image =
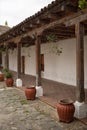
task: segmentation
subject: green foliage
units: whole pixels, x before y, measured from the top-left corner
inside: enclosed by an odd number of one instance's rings
[[[4,47],[0,48],[0,50],[1,54],[3,51],[4,53],[6,49],[7,48]]]
[[[48,42],[56,42],[57,40],[57,36],[54,34],[50,34],[46,36]]]
[[[51,43],[50,44],[50,53],[55,53],[53,54],[60,55],[62,52],[62,48],[61,48],[55,43],[53,43],[51,46]],[[57,42],[58,40],[58,39],[57,35],[53,34],[50,34],[46,36],[48,42],[53,42]]]
[[[55,55],[60,55],[62,52],[62,48],[60,47],[56,44],[52,44],[50,47],[50,53],[57,54]]]
[[[13,76],[12,72],[7,69],[8,68],[3,68],[2,73],[3,73],[5,78],[12,78]]]
[[[10,71],[8,71],[5,75],[6,78],[12,78],[13,76],[12,72]]]
[[[21,105],[23,105],[27,104],[27,101],[25,99],[21,99],[20,101]]]
[[[5,77],[5,75],[8,71],[8,69],[7,68],[3,68],[2,72],[4,75]]]
[[[5,26],[8,26],[8,23],[9,22],[5,21]]]
[[[79,0],[78,2],[78,6],[80,9],[84,9],[87,5],[87,1],[85,0]]]

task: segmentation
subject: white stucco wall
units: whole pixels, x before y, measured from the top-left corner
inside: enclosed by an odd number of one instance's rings
[[[9,69],[15,71],[17,71],[17,50],[15,48],[14,51],[11,51],[10,49],[9,54]]]
[[[36,71],[36,67],[35,54],[35,46],[30,46],[32,47],[24,48],[24,54],[22,53],[23,56],[25,56],[25,72],[26,74],[35,75]],[[26,54],[26,52],[27,52],[27,53]]]
[[[61,82],[75,85],[76,83],[76,65],[75,67],[76,63],[75,47],[75,39],[71,39],[73,40],[66,40],[62,41],[64,40],[58,42],[58,43],[55,44],[59,46],[60,49],[62,46],[62,53],[59,55],[55,53],[54,54],[52,50],[51,52],[53,46],[52,44],[42,45],[42,53],[45,53],[45,65],[44,78],[46,78]]]
[[[74,39],[69,39],[67,40],[63,40],[56,43],[52,43],[42,44],[41,47],[41,53],[44,54],[44,72],[42,72],[42,77],[48,79],[64,83],[72,85],[76,85],[76,40]],[[22,56],[25,56],[25,74],[35,75],[36,73],[36,68],[35,51],[35,46],[33,46],[26,48],[22,48]],[[11,52],[10,51],[9,57],[9,61],[10,69],[16,71],[17,71],[17,53],[16,48],[13,53]],[[85,72],[85,88],[87,88],[87,37],[85,37],[84,41],[85,41],[84,47],[85,49],[84,56],[85,66],[84,64]],[[62,48],[62,54],[61,52],[60,56],[53,51],[57,49],[53,49],[57,46],[60,48]],[[3,59],[3,63],[4,65],[4,61]]]
[[[25,56],[25,74],[35,75],[35,70],[36,66],[35,63],[36,65],[35,60],[35,46],[31,46],[33,47],[28,48],[30,47],[26,48],[25,46],[25,48],[23,47],[21,51],[21,56]],[[15,48],[13,51],[9,51],[9,69],[12,70],[17,71],[17,51]]]
[[[5,55],[6,54],[2,53],[2,66],[5,67]]]

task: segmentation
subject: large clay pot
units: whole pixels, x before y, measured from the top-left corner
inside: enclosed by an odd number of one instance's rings
[[[9,87],[13,86],[13,82],[14,82],[13,78],[7,78],[5,82],[6,82],[7,87]]]
[[[35,100],[36,94],[36,88],[34,87],[27,87],[29,88],[25,88],[25,93],[27,100]]]
[[[4,81],[4,75],[2,74],[0,74],[0,81]]]
[[[74,116],[75,108],[72,100],[67,99],[63,99],[62,101],[61,99],[57,106],[57,110],[59,118],[59,122],[60,121],[68,123],[72,121],[73,121],[74,117],[72,116]]]

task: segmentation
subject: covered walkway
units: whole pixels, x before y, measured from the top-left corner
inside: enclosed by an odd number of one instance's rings
[[[86,100],[87,102],[87,99],[85,99],[85,94],[84,90],[85,84],[85,80],[87,76],[85,72],[87,72],[86,69],[86,54],[87,54],[84,48],[84,38],[87,34],[87,8],[82,10],[78,11],[78,4],[77,0],[66,0],[68,1],[60,0],[56,0],[50,4],[42,9],[34,15],[26,19],[22,22],[11,29],[7,32],[0,36],[0,46],[1,48],[5,48],[5,57],[3,54],[2,60],[3,58],[5,62],[3,62],[3,67],[5,66],[9,69],[18,71],[17,72],[17,74],[16,78],[21,78],[22,78],[24,87],[27,86],[35,85],[35,78],[30,76],[30,77],[23,75],[20,77],[21,71],[24,67],[24,64],[27,69],[26,70],[27,73],[31,74],[28,70],[29,66],[26,67],[25,63],[21,64],[21,55],[22,57],[23,55],[22,60],[23,62],[25,59],[23,57],[28,55],[23,54],[23,47],[30,47],[34,45],[35,49],[33,50],[35,54],[36,55],[32,55],[32,61],[35,61],[35,63],[28,60],[30,59],[29,58],[25,61],[30,61],[28,62],[33,64],[31,65],[30,69],[35,70],[34,75],[36,72],[36,86],[41,86],[41,65],[43,68],[43,64],[41,64],[41,53],[42,55],[41,48],[42,44],[48,43],[49,41],[49,36],[51,36],[52,40],[49,42],[53,42],[54,45],[55,40],[58,42],[66,39],[70,39],[72,38],[76,39],[75,46],[75,48],[70,47],[71,48],[70,50],[68,45],[64,44],[62,45],[66,46],[66,51],[71,50],[73,50],[73,52],[66,54],[64,60],[61,57],[62,61],[63,61],[67,59],[69,54],[70,56],[69,60],[70,59],[72,59],[71,55],[72,53],[72,56],[76,56],[73,59],[73,64],[71,63],[72,67],[72,72],[76,70],[75,74],[74,75],[76,74],[76,79],[75,79],[77,88],[76,86],[77,91],[76,92],[76,97],[75,94],[75,87],[47,80],[42,79],[42,84],[44,91],[44,95],[42,98],[42,100],[55,107],[55,105],[58,103],[56,102],[62,98],[66,98],[68,97],[74,100],[78,101],[78,103],[82,104]],[[14,58],[10,56],[13,52],[14,55]],[[65,62],[61,62],[60,66],[62,65],[63,67],[64,63]],[[46,68],[47,68],[48,71],[48,66],[50,66],[50,61]],[[84,109],[83,111],[85,112],[85,116],[87,116],[87,111],[86,113]],[[46,61],[52,57],[50,56],[48,57]],[[62,74],[63,76],[65,73],[65,69]],[[55,71],[59,72],[56,67]],[[12,51],[12,53],[9,53],[9,50]],[[32,65],[33,65],[37,65],[35,66],[32,68]],[[68,66],[66,72],[71,70],[68,70]],[[69,76],[73,74],[71,73],[70,72]],[[55,80],[55,76],[54,79],[52,77],[51,79]],[[55,36],[55,38],[52,38],[52,36]],[[69,64],[70,62],[66,64],[66,66]],[[48,78],[48,75],[46,75],[46,78]],[[54,56],[51,60],[53,61]],[[61,66],[59,69],[62,70]],[[45,51],[42,52],[45,54]],[[75,59],[76,57],[76,62],[75,63]],[[81,112],[77,112],[77,113],[81,113],[82,111]],[[28,54],[28,50],[26,54]],[[50,72],[50,68],[48,72]],[[57,61],[58,59],[54,60]],[[44,47],[43,50],[45,50]]]
[[[42,79],[42,85],[44,93],[44,96],[42,97],[40,97],[40,99],[52,106],[55,107],[56,107],[57,102],[61,99],[65,98],[69,98],[73,100],[74,102],[76,99],[75,93],[76,87],[74,86],[68,85],[61,83],[45,79]],[[27,86],[30,86],[35,85],[35,77],[33,76],[22,74],[21,73],[21,78],[23,82],[23,88]],[[85,90],[86,102],[87,104],[87,90]],[[17,76],[17,73],[15,72],[13,72],[15,76],[14,77],[15,80]]]

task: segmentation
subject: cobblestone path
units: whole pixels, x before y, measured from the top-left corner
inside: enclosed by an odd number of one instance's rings
[[[50,107],[51,106],[47,107],[47,104],[44,103],[37,99],[33,101],[28,100],[28,102],[25,97],[24,92],[14,87],[12,88],[7,88],[4,83],[0,83],[0,130],[87,130],[87,126],[86,126],[80,122],[79,121],[75,121],[69,124],[61,123],[57,121],[59,120],[54,119],[47,113],[43,110],[43,108],[48,109],[45,111],[49,111]]]

